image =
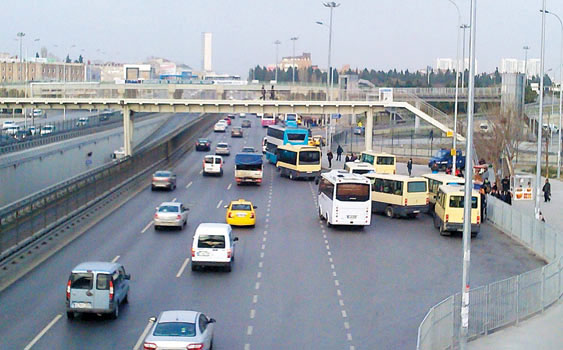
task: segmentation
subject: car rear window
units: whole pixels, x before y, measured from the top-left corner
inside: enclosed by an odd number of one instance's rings
[[[153,333],[154,336],[184,337],[194,337],[196,334],[195,323],[179,322],[166,322],[157,324]]]
[[[219,143],[217,146],[217,148],[227,148],[228,146],[228,144],[224,143]]]
[[[170,212],[175,213],[179,212],[179,208],[178,206],[164,205],[162,206],[160,206],[158,210],[160,212],[167,213],[165,212]]]
[[[155,177],[169,177],[170,175],[170,173],[168,172],[160,171],[155,173]]]
[[[199,143],[203,143],[204,144],[208,142],[208,140],[204,139],[199,139],[198,141]]]
[[[205,163],[208,164],[213,164],[213,158],[211,157],[206,157],[204,160]]]
[[[70,278],[71,282],[71,288],[76,289],[92,289],[93,285],[93,274],[91,273],[72,273]]]
[[[98,290],[109,290],[109,281],[111,280],[111,276],[108,274],[104,274],[98,273],[97,277],[96,288]]]
[[[251,205],[247,204],[233,204],[232,206],[232,210],[243,210],[250,211],[251,209]]]
[[[225,248],[225,236],[221,235],[200,235],[198,241],[198,248]]]

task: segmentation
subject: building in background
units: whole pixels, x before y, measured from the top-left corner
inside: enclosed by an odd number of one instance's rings
[[[54,81],[81,82],[85,80],[85,75],[86,71],[84,63],[71,63],[57,62],[51,59],[43,58],[25,58],[21,63],[17,57],[6,57],[4,54],[0,59],[0,83],[4,83],[28,81]]]
[[[524,60],[519,60],[515,58],[502,58],[499,67],[499,73],[522,73],[523,75],[526,69],[528,78],[540,75],[540,60],[535,58],[528,59],[527,67]]]
[[[127,82],[141,82],[146,80],[150,80],[154,79],[154,68],[149,64],[124,64],[123,67],[123,79]]]
[[[451,58],[437,58],[436,60],[436,64],[435,69],[440,72],[445,72],[449,70],[452,71],[456,70],[457,68],[456,60]],[[461,71],[465,70],[469,70],[469,58],[466,58],[462,61],[460,58],[460,65]],[[476,67],[475,71],[478,72],[478,62],[476,59]]]
[[[281,61],[279,64],[279,68],[284,71],[285,71],[294,66],[299,70],[303,70],[307,69],[312,66],[311,53],[302,53],[302,55],[293,57],[293,56],[282,57]]]
[[[212,33],[208,32],[204,32],[203,34],[202,32],[202,51],[203,55],[202,70],[205,72],[212,72]]]

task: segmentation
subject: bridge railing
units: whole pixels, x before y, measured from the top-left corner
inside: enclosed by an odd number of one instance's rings
[[[557,228],[540,221],[489,195],[487,201],[488,220],[501,229],[512,238],[549,262],[548,264],[540,268],[477,288],[471,289],[469,295],[469,339],[474,339],[509,325],[515,324],[544,310],[563,298],[563,233]],[[418,328],[417,350],[436,349],[455,349],[459,346],[460,334],[461,293],[449,297],[430,309]]]
[[[190,148],[201,130],[212,125],[216,118],[207,118],[202,121],[199,117],[186,127],[177,130],[166,138],[159,144],[142,149],[135,155],[107,164],[31,195],[19,201],[0,208],[0,263],[11,256],[16,252],[43,237],[72,217],[85,210],[95,203],[114,194],[117,189],[129,184],[135,185],[146,180],[149,172],[154,170],[164,162],[179,156],[186,150]]]

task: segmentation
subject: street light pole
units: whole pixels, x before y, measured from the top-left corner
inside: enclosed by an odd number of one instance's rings
[[[24,80],[23,79],[23,54],[22,52],[23,38],[25,35],[26,34],[22,32],[18,32],[17,35],[18,39],[19,37],[20,44],[20,48],[19,53],[20,57],[20,65],[19,69],[20,75],[20,81]]]
[[[525,99],[525,95],[527,83],[527,64],[528,50],[531,48],[527,45],[522,47],[525,52],[524,69],[524,80],[523,84],[522,101],[522,105],[521,120],[523,120],[524,116]],[[531,126],[531,123],[528,124]],[[531,117],[530,120],[531,122]]]
[[[295,61],[295,46],[296,42],[298,39],[298,37],[291,37],[290,39],[293,43],[293,47],[292,66],[292,83],[295,84],[295,68],[296,70]]]
[[[461,323],[461,333],[460,346],[461,350],[466,350],[468,337],[469,315],[469,301],[470,279],[469,271],[470,265],[471,226],[471,219],[473,186],[471,166],[473,142],[474,93],[475,78],[476,24],[476,4],[477,0],[471,0],[471,10],[470,25],[471,27],[469,52],[470,50],[470,66],[468,90],[466,152],[466,164],[464,196],[463,244],[463,265],[462,284]]]
[[[324,6],[330,9],[329,32],[328,54],[327,87],[327,100],[331,100],[332,78],[331,56],[332,38],[332,33],[333,13],[333,9],[340,6],[340,4],[333,1],[331,2],[327,2],[323,3]],[[328,116],[326,125],[327,129],[327,146],[330,151],[331,148],[331,139],[330,124],[330,119]]]
[[[469,25],[464,24],[459,27],[463,30],[462,50],[462,69],[461,86],[462,90],[464,88],[464,84],[465,66],[465,49],[466,31],[469,27]]]
[[[452,168],[452,174],[456,174],[456,170],[457,150],[456,146],[457,136],[457,124],[458,108],[459,86],[459,77],[460,67],[459,56],[460,30],[462,17],[458,5],[452,0],[447,0],[454,5],[457,11],[458,15],[457,33],[456,52],[456,59],[457,63],[456,74],[455,100],[454,111],[454,123],[453,142],[452,147],[453,151]]]
[[[276,46],[276,51],[275,68],[275,78],[276,84],[278,81],[278,54],[279,46],[281,43],[281,41],[280,40],[276,40],[274,43]]]
[[[558,135],[559,137],[557,159],[557,178],[560,179],[561,173],[561,147],[562,137],[561,130],[562,122],[563,100],[563,22],[560,17],[556,14],[552,12],[545,10],[545,13],[553,15],[559,22],[561,27],[561,48],[559,69],[560,69],[559,94],[559,126]],[[552,105],[553,107],[553,100]]]
[[[541,43],[540,60],[540,85],[539,108],[537,144],[536,174],[536,187],[535,212],[535,218],[539,220],[540,206],[541,171],[542,134],[543,116],[543,108],[544,80],[545,40],[545,18],[546,0],[543,0],[541,13],[542,13]]]

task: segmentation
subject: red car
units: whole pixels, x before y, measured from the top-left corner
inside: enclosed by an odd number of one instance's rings
[[[231,119],[228,117],[224,118],[224,120],[228,123],[226,124],[230,126],[231,124]]]

